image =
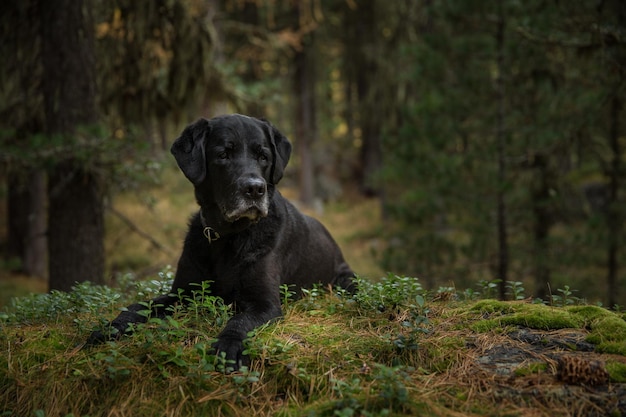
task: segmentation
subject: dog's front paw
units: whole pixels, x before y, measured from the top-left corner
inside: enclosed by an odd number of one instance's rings
[[[99,345],[110,339],[101,331],[97,330],[92,332],[86,341],[85,344],[86,347]]]
[[[93,331],[84,346],[92,346],[100,344],[110,340],[115,340],[120,339],[123,335],[132,331],[132,324],[137,323],[143,323],[147,321],[148,314],[140,314],[141,310],[146,310],[146,307],[142,304],[135,304],[128,307],[125,311],[121,312],[118,316],[105,327],[100,330]]]
[[[85,343],[86,347],[99,345],[107,341],[120,339],[124,333],[128,326],[127,324],[120,325],[115,323],[110,323],[106,328],[99,330],[93,331]]]
[[[243,341],[239,339],[235,339],[219,338],[212,346],[217,356],[224,357],[225,361],[224,367],[226,372],[237,371],[243,366],[249,366],[249,358],[243,354],[244,346]]]

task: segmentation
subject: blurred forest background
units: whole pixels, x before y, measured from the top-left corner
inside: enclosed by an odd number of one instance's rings
[[[528,292],[543,298],[566,284],[580,291],[575,295],[610,306],[626,305],[625,193],[626,175],[626,3],[622,0],[526,0],[478,1],[434,0],[3,0],[0,7],[0,225],[2,282],[17,273],[48,280],[50,289],[68,290],[75,281],[110,283],[118,270],[143,268],[154,261],[164,242],[140,221],[154,215],[153,229],[171,233],[168,244],[175,259],[187,216],[194,210],[191,187],[173,165],[167,148],[184,126],[197,118],[235,112],[268,118],[294,142],[295,152],[284,185],[305,208],[326,205],[342,212],[339,223],[358,224],[361,231],[352,238],[369,242],[362,256],[375,260],[380,270],[420,277],[427,287],[469,288],[481,281],[499,280],[500,297],[506,297],[506,282],[522,282]],[[116,263],[130,234],[149,242],[150,250],[137,265]],[[168,210],[158,209],[165,199],[174,201]],[[149,194],[161,184],[167,185],[161,194]]]

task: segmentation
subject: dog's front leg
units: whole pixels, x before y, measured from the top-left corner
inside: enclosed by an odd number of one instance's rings
[[[149,304],[143,303],[136,303],[129,306],[117,316],[114,320],[110,322],[108,328],[103,331],[96,331],[92,332],[86,343],[87,346],[100,344],[108,340],[114,340],[119,338],[130,331],[130,325],[137,323],[145,323],[150,316],[155,317],[164,317],[170,313],[169,307],[173,305],[178,301],[178,297],[171,295],[162,295],[151,300]]]
[[[271,302],[266,300],[253,302],[238,302],[236,307],[242,311],[230,319],[214,344],[213,347],[218,355],[222,354],[225,355],[227,369],[230,368],[235,371],[242,366],[249,364],[249,359],[243,354],[244,348],[243,342],[248,336],[249,332],[262,325],[282,316],[282,312],[278,296],[276,302]]]

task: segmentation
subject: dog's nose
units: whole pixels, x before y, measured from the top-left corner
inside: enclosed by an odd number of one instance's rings
[[[245,195],[249,198],[254,199],[258,199],[264,196],[266,192],[266,183],[261,179],[255,178],[251,178],[246,180],[242,185]]]

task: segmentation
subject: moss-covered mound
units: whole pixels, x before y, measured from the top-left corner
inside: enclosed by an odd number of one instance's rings
[[[363,281],[356,297],[313,289],[297,302],[289,299],[289,289],[284,289],[284,319],[257,330],[247,344],[252,366],[238,373],[223,373],[226,364],[212,353],[209,345],[232,312],[202,289],[186,311],[176,311],[168,320],[154,320],[137,328],[133,336],[90,349],[80,349],[89,332],[114,316],[117,310],[134,297],[150,298],[168,287],[166,273],[157,280],[120,291],[83,284],[69,294],[58,293],[17,299],[0,316],[0,415],[15,416],[225,416],[373,416],[406,415],[446,416],[473,415],[591,416],[626,415],[626,323],[623,316],[592,305],[557,307],[523,301],[463,300],[456,293],[434,294],[424,291],[416,279],[390,276],[375,284]]]

